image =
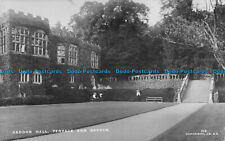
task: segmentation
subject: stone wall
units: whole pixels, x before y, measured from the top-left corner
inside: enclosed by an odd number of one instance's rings
[[[123,81],[111,82],[109,85],[114,89],[137,89],[142,90],[148,88],[156,89],[171,88],[177,89],[180,88],[183,81],[182,79],[178,79],[174,80],[144,80],[128,81]]]
[[[170,79],[160,80],[152,79],[149,79],[145,80],[140,80],[130,81],[132,80],[124,81],[118,81],[110,82],[109,85],[112,89],[128,89],[143,90],[148,88],[153,89],[158,89],[173,88],[175,93],[175,96],[173,98],[174,100],[172,101],[176,101],[177,95],[179,91],[178,91],[181,87],[183,80],[184,79]]]
[[[77,38],[62,37],[51,35],[50,38],[49,45],[50,43],[49,48],[50,66],[51,69],[55,69],[62,70],[63,74],[53,74],[51,78],[52,78],[53,82],[52,83],[56,84],[59,86],[68,87],[66,86],[71,86],[75,88],[77,88],[82,84],[88,87],[89,87],[91,82],[90,81],[92,74],[82,74],[78,73],[70,74],[66,73],[68,69],[73,70],[92,69],[91,66],[91,52],[94,51],[100,56],[100,52],[101,50],[99,46],[88,44],[76,39]],[[78,64],[74,66],[68,65],[68,52],[70,44],[76,45],[78,49]],[[65,48],[65,64],[58,64],[57,61],[57,47],[60,43],[61,44],[66,47]],[[75,83],[69,83],[70,81],[70,77],[72,74],[75,78]],[[96,74],[93,74],[95,77],[96,78]]]
[[[19,93],[18,83],[19,85],[20,83],[21,89],[20,91],[27,94],[27,95],[31,95],[35,94],[44,95],[45,93],[45,88],[47,84],[48,82],[49,84],[49,74],[42,74],[42,84],[33,84],[33,73],[30,73],[29,75],[29,79],[30,81],[26,83],[23,83],[19,82],[20,78],[20,74],[18,71],[19,69],[26,70],[36,70],[34,69],[41,70],[45,70],[49,69],[49,59],[47,58],[38,57],[26,55],[16,54],[11,54],[10,57],[10,69],[14,71],[13,75],[12,73],[11,76],[10,82],[11,84],[11,92],[14,96],[15,95]]]
[[[153,89],[158,89],[173,88],[175,92],[175,96],[173,98],[175,102],[176,100],[178,92],[178,91],[181,87],[183,81],[186,75],[170,74],[150,74],[146,75],[142,75],[132,76],[127,79],[129,80],[118,81],[115,79],[107,84],[113,89],[128,89],[143,90],[148,88]]]
[[[100,55],[101,48],[97,45],[79,40],[75,38],[69,37],[61,37],[52,35],[50,30],[49,23],[47,19],[41,19],[41,17],[35,17],[30,14],[26,15],[21,12],[17,13],[11,10],[6,13],[2,15],[4,16],[0,18],[0,24],[8,28],[6,38],[6,54],[0,54],[0,69],[5,70],[10,69],[15,72],[11,74],[4,74],[3,82],[0,82],[0,98],[5,97],[14,97],[18,95],[19,91],[27,94],[28,95],[44,95],[47,87],[51,86],[56,84],[59,87],[72,87],[77,88],[81,84],[92,87],[90,84],[91,74],[67,74],[66,70],[69,69],[73,70],[86,68],[87,69],[91,69],[91,52],[95,51],[99,57]],[[12,28],[18,26],[26,27],[29,31],[29,38],[28,36],[29,45],[25,53],[17,52],[13,51],[12,40]],[[66,54],[65,58],[68,59],[68,49],[70,44],[77,45],[78,49],[78,66],[72,66],[67,64],[63,65],[57,64],[57,47],[58,43],[62,43],[66,48]],[[48,37],[48,48],[47,46],[48,55],[42,56],[36,56],[32,53],[34,52],[32,45],[32,34],[37,30],[43,30]],[[41,70],[59,70],[63,72],[62,74],[42,74],[42,84],[33,84],[33,72],[29,76],[29,82],[20,82],[20,73],[18,73],[18,69],[28,70],[32,70],[36,69]],[[75,75],[74,76],[75,83],[70,83],[70,79],[71,75]]]

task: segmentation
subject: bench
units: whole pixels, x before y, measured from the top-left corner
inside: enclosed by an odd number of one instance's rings
[[[146,100],[146,102],[163,102],[163,98],[161,97],[147,97]]]

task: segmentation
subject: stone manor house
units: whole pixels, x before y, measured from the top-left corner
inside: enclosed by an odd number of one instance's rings
[[[96,76],[93,74],[83,74],[67,73],[67,69],[75,70],[90,69],[98,69],[100,65],[100,54],[101,48],[97,45],[81,41],[75,38],[68,38],[52,35],[50,29],[48,19],[42,19],[40,16],[34,17],[30,14],[26,15],[22,12],[17,12],[10,10],[3,14],[0,19],[0,72],[0,98],[7,97],[12,97],[16,96],[20,93],[26,93],[26,95],[35,94],[45,94],[47,87],[69,87],[73,89],[84,88],[92,88],[95,84],[95,80]],[[28,70],[54,70],[54,73],[30,72]],[[28,71],[18,73],[19,69]],[[3,72],[8,70],[14,72],[3,73]]]

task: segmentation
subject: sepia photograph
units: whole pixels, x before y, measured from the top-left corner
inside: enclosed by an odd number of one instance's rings
[[[0,0],[0,141],[225,141],[225,0]]]

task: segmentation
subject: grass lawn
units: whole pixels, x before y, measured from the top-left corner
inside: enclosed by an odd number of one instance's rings
[[[158,103],[136,102],[96,102],[92,103],[88,103],[66,104],[51,105],[31,106],[22,106],[0,107],[0,140],[8,140],[35,136],[43,134],[48,134],[52,133],[52,130],[67,129],[75,129],[88,126],[119,119],[143,113],[159,109],[170,106],[175,105],[175,103]],[[32,133],[26,134],[12,134],[16,131],[32,131]],[[40,130],[45,133],[34,133]]]
[[[224,141],[225,139],[225,104],[208,104],[198,111],[193,114],[192,115],[181,122],[174,127],[170,129],[166,132],[159,136],[153,140],[151,141]]]

